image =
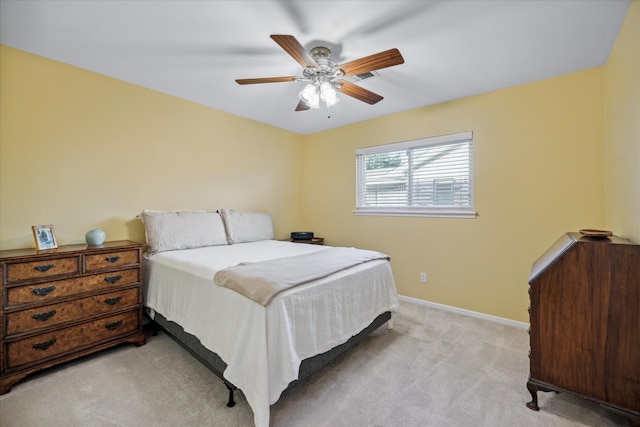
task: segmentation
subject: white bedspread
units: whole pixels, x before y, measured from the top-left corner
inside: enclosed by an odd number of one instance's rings
[[[220,356],[228,366],[224,373],[226,379],[241,389],[254,412],[255,425],[260,427],[269,425],[269,406],[277,401],[288,384],[297,378],[300,362],[304,359],[324,352],[346,341],[363,329],[377,316],[386,311],[396,311],[398,306],[397,293],[389,262],[385,260],[371,261],[311,283],[290,289],[276,296],[266,308],[231,290],[214,284],[213,277],[217,271],[242,262],[255,262],[309,253],[326,249],[322,246],[268,240],[257,242],[165,252],[154,255],[146,263],[146,298],[145,305],[182,326],[185,331],[198,337],[203,345]]]

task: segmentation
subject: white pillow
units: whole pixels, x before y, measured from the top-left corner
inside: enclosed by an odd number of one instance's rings
[[[219,211],[223,219],[227,234],[227,240],[229,244],[249,242],[274,239],[274,231],[271,217],[268,213],[250,212],[240,212],[229,209],[221,209]]]
[[[224,226],[221,216],[216,212],[194,211],[153,211],[145,209],[140,216],[145,227],[145,234],[148,247],[147,255],[165,251],[194,248],[208,246],[227,245],[227,240]]]

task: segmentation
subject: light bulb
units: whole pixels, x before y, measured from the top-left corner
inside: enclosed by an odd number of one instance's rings
[[[318,90],[314,84],[308,84],[299,94],[300,99],[307,105],[311,108],[319,108],[319,99]]]
[[[320,84],[320,98],[326,103],[328,107],[332,106],[339,102],[339,98],[337,97],[337,93],[333,85],[330,82],[326,81]]]

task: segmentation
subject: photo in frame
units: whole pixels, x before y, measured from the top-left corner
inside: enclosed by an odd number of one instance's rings
[[[52,225],[33,225],[32,228],[37,250],[46,250],[59,248],[56,239],[54,230]]]

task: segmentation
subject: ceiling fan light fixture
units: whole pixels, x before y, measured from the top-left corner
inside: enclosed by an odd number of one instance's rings
[[[307,105],[311,108],[319,108],[319,103],[320,97],[318,92],[318,88],[314,84],[310,83],[305,86],[305,87],[299,94],[299,98]]]
[[[339,98],[337,97],[337,93],[333,85],[329,81],[325,81],[320,84],[320,98],[329,108],[339,102]]]

